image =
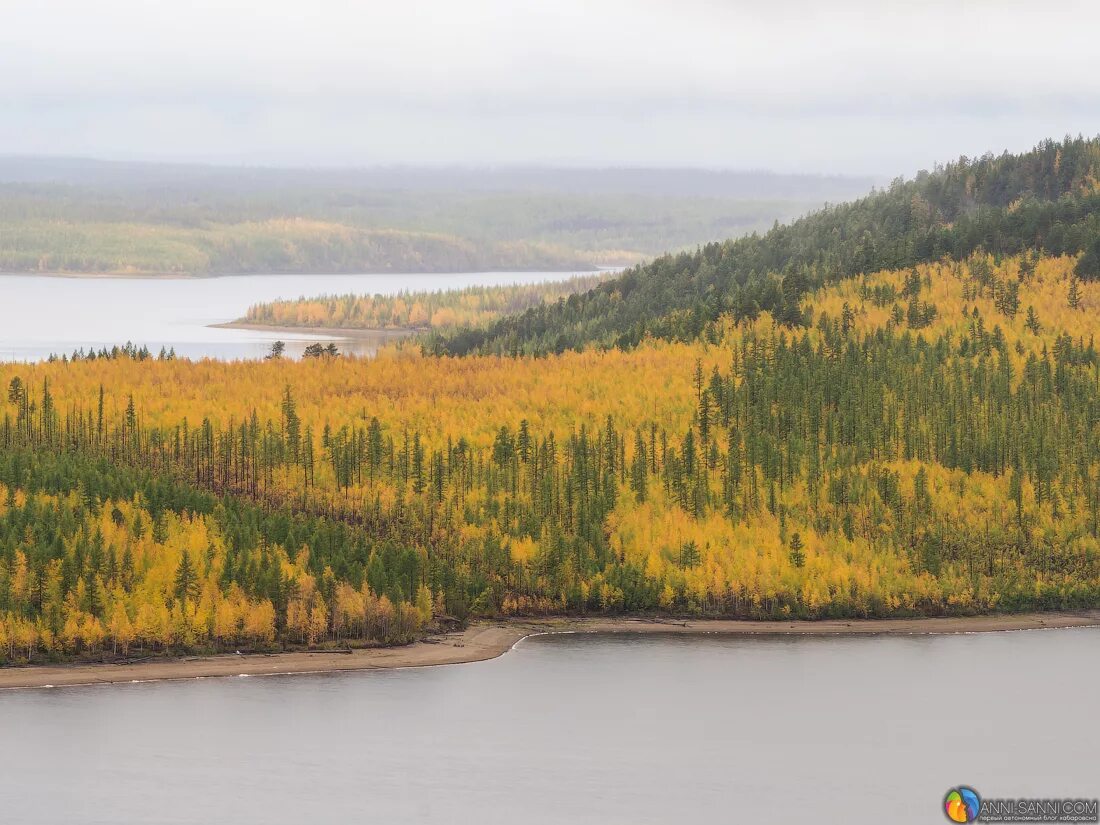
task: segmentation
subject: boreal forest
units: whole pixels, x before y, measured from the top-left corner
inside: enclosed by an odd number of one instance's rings
[[[1100,318],[1100,140],[1065,139],[1017,156],[966,158],[766,232],[656,259],[567,297],[529,302],[527,310],[474,314],[468,323],[431,324],[424,336],[363,360],[330,353],[299,361],[193,362],[125,347],[0,369],[0,660],[169,651],[405,642],[441,620],[552,614],[651,614],[761,618],[925,616],[1100,606],[1100,355],[1094,337]],[[313,303],[309,312],[381,312],[331,300]]]
[[[255,167],[247,168],[0,156],[0,272],[200,276],[252,273],[384,273],[579,270],[630,263],[712,239],[739,235],[866,192],[873,182],[869,178],[671,169],[611,169],[603,170],[412,167],[302,170]]]

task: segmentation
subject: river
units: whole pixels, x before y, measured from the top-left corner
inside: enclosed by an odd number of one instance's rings
[[[671,637],[572,635],[531,637],[497,660],[465,665],[341,674],[217,679],[0,692],[0,821],[23,823],[424,823],[857,823],[943,823],[942,798],[952,785],[968,784],[986,796],[1097,796],[1100,717],[1096,712],[1100,627],[944,636],[876,637]]]
[[[156,354],[161,347],[174,348],[179,356],[194,358],[238,359],[263,357],[277,338],[288,343],[288,354],[295,356],[311,341],[331,339],[306,334],[218,328],[211,325],[237,320],[254,303],[324,294],[393,294],[398,292],[531,283],[570,278],[574,273],[514,272],[438,274],[286,275],[247,275],[206,278],[72,278],[31,275],[0,275],[0,361],[32,361],[91,347],[98,348],[128,342],[147,346]],[[339,343],[343,352],[370,355],[384,339],[360,338]]]

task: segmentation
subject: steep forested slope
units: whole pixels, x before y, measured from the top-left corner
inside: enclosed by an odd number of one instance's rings
[[[669,255],[630,270],[617,279],[552,306],[536,307],[516,317],[503,319],[483,330],[468,330],[436,338],[429,347],[435,353],[505,352],[548,353],[593,344],[631,346],[647,335],[688,340],[701,334],[706,324],[729,312],[735,319],[752,318],[764,310],[790,326],[803,322],[799,304],[806,290],[861,273],[900,268],[945,257],[963,258],[980,248],[1000,256],[1034,248],[1052,255],[1075,254],[1096,246],[1100,233],[1100,139],[1079,139],[1043,143],[1027,154],[961,160],[852,203],[828,208],[759,236],[707,245],[692,254]],[[1100,275],[1100,252],[1094,250],[1085,265],[1086,274]]]

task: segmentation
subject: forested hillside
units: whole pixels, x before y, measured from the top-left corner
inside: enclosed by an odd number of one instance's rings
[[[0,271],[208,275],[265,272],[311,273],[518,270],[565,271],[631,263],[713,238],[740,235],[804,213],[828,201],[851,198],[870,189],[870,180],[688,170],[434,169],[293,170],[105,163],[25,158],[0,158]]]
[[[140,350],[0,368],[5,397],[0,416],[0,657],[17,660],[66,655],[100,656],[127,649],[181,650],[401,641],[438,618],[586,612],[801,618],[947,614],[1087,607],[1100,605],[1100,355],[1094,337],[1100,311],[1093,175],[1097,143],[1069,142],[1024,156],[960,164],[753,240],[718,245],[633,272],[592,291],[490,326],[479,346],[531,354],[434,355],[404,347],[367,361],[341,357],[227,363],[151,358]],[[659,320],[619,331],[615,324],[642,311],[639,294],[652,295]],[[681,302],[675,284],[711,284],[707,300]],[[558,325],[528,339],[519,335],[534,316]],[[605,319],[593,309],[601,301],[630,308]],[[772,303],[736,304],[749,293],[772,297]],[[682,260],[683,281],[660,275]],[[436,345],[470,338],[469,329]]]
[[[458,332],[434,340],[431,350],[436,353],[509,352],[544,353],[580,348],[588,344],[632,346],[648,335],[689,341],[722,315],[749,320],[765,310],[785,324],[801,324],[800,303],[808,290],[862,273],[906,267],[944,257],[963,258],[980,249],[998,256],[1034,249],[1053,255],[1088,253],[1085,277],[1100,276],[1100,140],[1077,139],[1045,142],[1026,155],[963,159],[909,181],[897,181],[886,190],[851,203],[828,208],[762,235],[706,245],[696,252],[665,256],[558,306],[534,307],[518,317],[502,319],[487,329]]]
[[[90,222],[26,221],[0,227],[0,271],[84,274],[157,275],[205,275],[269,273],[451,272],[513,270],[550,271],[591,269],[594,265],[583,255],[561,247],[526,242],[504,243],[473,241],[453,235],[386,229],[369,229],[295,217],[237,224],[204,224],[199,226]]]

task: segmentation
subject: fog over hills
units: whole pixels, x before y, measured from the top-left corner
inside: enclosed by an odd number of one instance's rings
[[[509,0],[420,0],[414,3],[268,0],[258,13],[255,0],[195,0],[186,4],[116,0],[7,3],[0,33],[0,153],[339,167],[385,164],[545,164],[557,166],[701,167],[904,175],[963,154],[1025,150],[1041,138],[1100,131],[1100,75],[1095,70],[1095,4],[1082,0],[1049,0],[1040,8],[1020,0],[838,0],[825,4],[803,0],[665,0],[559,0],[553,3],[516,3]]]
[[[531,191],[570,194],[629,194],[746,199],[792,198],[796,199],[841,200],[864,195],[878,180],[870,176],[787,174],[758,170],[620,167],[592,168],[536,166],[395,165],[367,167],[327,168],[212,165],[111,161],[86,158],[0,155],[0,184],[55,184],[93,188],[136,190],[148,187],[244,192],[287,187],[336,190],[363,189],[410,191]]]
[[[221,274],[264,271],[297,273],[374,271],[571,270],[630,263],[664,252],[764,229],[829,202],[847,201],[868,191],[876,181],[866,177],[775,174],[770,172],[665,168],[560,168],[533,166],[383,166],[340,169],[145,163],[69,158],[0,156],[0,270],[29,271]]]

